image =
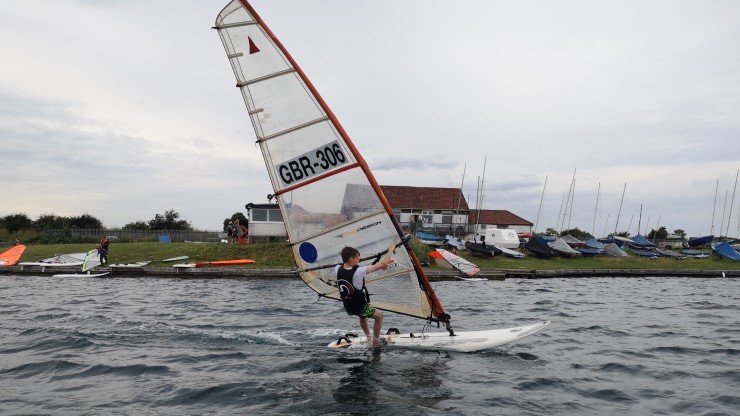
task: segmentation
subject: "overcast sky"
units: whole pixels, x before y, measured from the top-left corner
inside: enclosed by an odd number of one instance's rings
[[[505,209],[535,223],[546,178],[547,183],[537,229],[556,228],[562,201],[576,169],[573,210],[564,223],[600,235],[613,231],[625,182],[626,190],[618,228],[636,234],[642,205],[641,233],[660,225],[696,236],[710,233],[718,183],[713,233],[726,229],[740,157],[740,1],[427,1],[255,0],[251,3],[288,49],[342,123],[382,185],[459,187],[464,179],[464,194],[475,207],[477,183],[486,162],[483,209]],[[250,202],[265,203],[272,190],[246,111],[217,32],[210,28],[227,1],[50,0],[0,2],[0,141],[3,189],[0,195],[0,216],[16,213],[96,216],[108,227],[119,227],[174,208],[197,229],[220,230],[222,222]],[[733,201],[729,235],[737,236],[740,193]]]

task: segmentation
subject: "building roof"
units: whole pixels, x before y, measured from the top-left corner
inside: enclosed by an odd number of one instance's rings
[[[468,211],[469,209],[467,202],[459,188],[416,187],[408,186],[398,186],[380,185],[381,189],[392,208],[397,209],[418,209],[441,210],[453,210]]]
[[[515,225],[532,226],[534,224],[506,210],[480,210],[480,221],[477,221],[478,213],[477,211],[471,211],[469,217],[469,223],[472,224],[478,223],[482,224],[503,225]]]

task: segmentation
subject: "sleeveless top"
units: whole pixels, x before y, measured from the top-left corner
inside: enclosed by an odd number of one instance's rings
[[[362,287],[358,288],[353,284],[354,276],[360,266],[356,266],[349,270],[344,269],[341,265],[337,267],[337,285],[339,288],[341,298],[346,311],[350,315],[355,315],[359,316],[369,302],[369,296],[365,287],[363,278],[362,283]]]

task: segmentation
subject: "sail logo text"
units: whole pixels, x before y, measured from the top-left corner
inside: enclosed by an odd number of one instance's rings
[[[338,141],[335,141],[319,147],[304,154],[287,161],[277,166],[277,172],[284,186],[290,186],[302,181],[306,180],[348,163],[348,160]]]
[[[367,229],[381,224],[382,222],[383,221],[378,221],[374,223],[373,223],[360,227],[355,230],[343,233],[336,236],[334,237],[337,238],[342,238],[350,236]]]

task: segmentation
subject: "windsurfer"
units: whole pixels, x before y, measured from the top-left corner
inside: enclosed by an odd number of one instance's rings
[[[384,316],[382,312],[370,303],[365,286],[365,276],[390,264],[395,244],[390,244],[385,255],[379,262],[366,266],[359,266],[360,258],[360,252],[354,247],[344,247],[341,252],[342,264],[335,267],[337,281],[346,312],[351,315],[359,316],[360,325],[368,340],[368,344],[372,343],[375,348],[381,346],[380,333]],[[368,320],[371,316],[374,320],[372,336],[369,329]]]

